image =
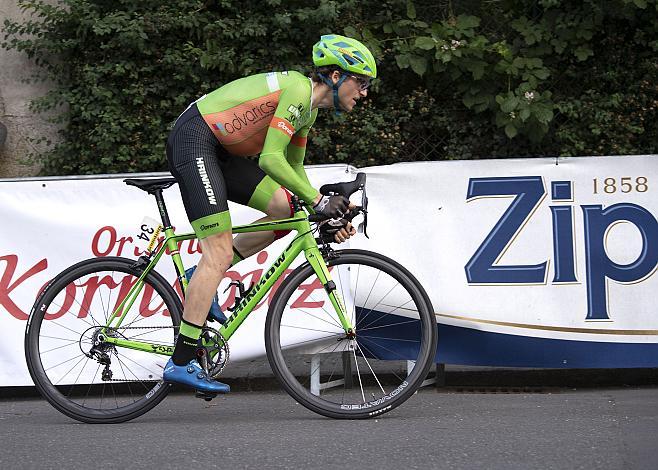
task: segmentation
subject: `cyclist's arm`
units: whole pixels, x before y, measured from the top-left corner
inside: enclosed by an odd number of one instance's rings
[[[290,151],[291,141],[296,131],[292,123],[286,119],[288,112],[288,108],[293,102],[300,103],[299,93],[292,90],[286,90],[280,95],[280,100],[267,132],[263,148],[259,160],[259,166],[275,181],[288,189],[307,203],[311,203],[319,196],[319,192],[311,186],[302,167],[303,177],[297,168],[293,168],[286,157],[286,151]],[[294,156],[296,152],[293,148],[293,161],[299,161],[299,155]]]
[[[298,176],[311,186],[304,168],[304,162],[306,150],[307,139],[308,135],[317,115],[317,108],[313,115],[310,123],[306,125],[295,134],[288,145],[286,155],[288,162]]]

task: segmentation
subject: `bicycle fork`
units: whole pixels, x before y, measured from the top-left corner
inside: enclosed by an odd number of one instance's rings
[[[331,275],[319,249],[316,246],[305,251],[306,258],[318,277],[324,288],[339,318],[341,325],[349,338],[353,338],[355,334],[353,326],[348,318],[344,301],[338,293],[335,282],[332,280]]]

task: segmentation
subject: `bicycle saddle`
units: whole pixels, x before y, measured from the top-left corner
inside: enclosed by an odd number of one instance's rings
[[[151,194],[159,190],[165,189],[171,186],[177,182],[174,177],[167,177],[163,178],[150,178],[128,179],[122,180],[128,185],[134,186]]]

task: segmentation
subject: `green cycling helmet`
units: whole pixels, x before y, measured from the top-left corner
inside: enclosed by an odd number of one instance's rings
[[[342,69],[349,72],[374,78],[377,76],[377,69],[374,57],[370,51],[360,42],[354,39],[343,36],[330,34],[321,36],[320,41],[315,44],[313,48],[313,63],[319,67],[323,66],[336,65]]]

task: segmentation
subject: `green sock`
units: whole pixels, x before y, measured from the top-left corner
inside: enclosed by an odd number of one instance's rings
[[[233,247],[233,252],[234,254],[231,266],[235,266],[237,264],[241,261],[245,259],[245,257],[241,255],[235,247]]]

